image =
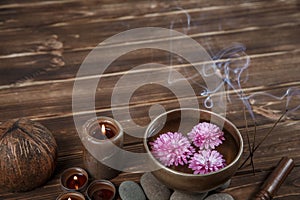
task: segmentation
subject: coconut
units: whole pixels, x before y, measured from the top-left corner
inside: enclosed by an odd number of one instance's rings
[[[19,192],[31,190],[45,183],[52,175],[55,168],[57,156],[57,145],[55,139],[50,131],[46,127],[39,123],[24,118],[8,121],[0,125],[0,192]]]

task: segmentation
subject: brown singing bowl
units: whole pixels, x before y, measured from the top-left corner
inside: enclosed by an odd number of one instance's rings
[[[144,145],[152,163],[157,170],[151,172],[157,179],[168,187],[177,190],[189,193],[198,193],[210,191],[218,188],[232,177],[237,170],[243,150],[243,142],[242,137],[239,131],[235,126],[235,125],[223,117],[215,113],[209,111],[189,108],[182,108],[169,111],[160,115],[151,122],[147,128],[144,139]],[[200,174],[193,174],[192,170],[182,166],[172,167],[166,167],[157,160],[154,157],[151,152],[151,147],[149,146],[149,142],[153,141],[161,134],[168,132],[180,132],[185,135],[192,130],[193,127],[199,123],[206,121],[218,125],[224,133],[225,141],[216,148],[224,157],[227,165],[218,171],[202,175]]]

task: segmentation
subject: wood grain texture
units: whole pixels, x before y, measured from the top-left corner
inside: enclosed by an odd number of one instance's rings
[[[76,166],[83,167],[82,158],[83,147],[76,131],[72,115],[84,116],[92,111],[83,104],[81,112],[72,113],[72,91],[77,72],[81,64],[91,50],[106,39],[120,32],[141,27],[154,27],[171,28],[189,36],[202,45],[212,57],[223,50],[242,43],[246,48],[243,54],[236,60],[238,64],[243,64],[248,56],[250,60],[247,81],[242,83],[246,95],[263,92],[282,98],[289,88],[300,88],[300,4],[297,0],[283,1],[278,0],[264,1],[257,0],[245,1],[236,0],[230,1],[189,0],[185,1],[161,1],[149,0],[133,1],[107,0],[99,1],[61,0],[48,0],[44,1],[30,0],[24,1],[18,0],[12,1],[2,0],[0,7],[0,123],[12,119],[27,117],[43,124],[53,133],[58,145],[58,162],[54,175],[48,183],[30,192],[22,193],[0,193],[0,199],[55,199],[62,191],[59,184],[59,177],[64,169]],[[167,110],[179,107],[179,102],[192,103],[195,99],[203,109],[205,97],[201,96],[205,82],[192,65],[180,57],[163,51],[151,49],[143,49],[122,55],[112,63],[103,75],[88,73],[83,79],[87,81],[101,78],[95,94],[95,108],[97,115],[112,116],[111,95],[117,82],[126,75],[133,79],[142,77],[163,75],[169,77],[171,69],[178,71],[187,78],[196,95],[183,95],[178,98],[172,91],[156,83],[139,87],[130,98],[130,116],[137,124],[145,126],[151,121],[147,114],[151,106],[160,104]],[[299,109],[298,112],[289,113],[278,125],[267,139],[257,150],[254,157],[255,176],[252,172],[251,166],[247,165],[236,173],[229,188],[225,190],[239,200],[250,199],[283,155],[294,159],[296,166],[278,192],[274,199],[287,200],[299,199],[300,195],[300,139]],[[279,99],[257,95],[250,100],[257,123],[256,142],[260,141],[287,107],[286,98]],[[243,107],[236,90],[230,88],[224,92],[232,101],[227,103],[226,117],[236,125],[242,133],[246,144],[247,140],[246,135],[247,129],[252,142],[254,133],[254,123],[247,114],[249,128],[245,127]],[[142,140],[128,134],[138,128],[127,124],[128,116],[119,121],[127,132],[125,136],[124,147],[127,151],[144,152]],[[138,182],[142,173],[122,173],[112,180],[117,186],[124,180],[132,180]],[[129,42],[105,45],[105,49],[112,52],[125,45],[133,45]],[[128,113],[128,106],[123,101],[114,106],[122,116]],[[158,68],[153,65],[144,70],[135,69],[136,66],[156,62],[167,66]],[[294,96],[288,104],[290,110],[300,105],[299,96]],[[136,85],[124,85],[119,88],[120,94],[131,92]],[[184,91],[185,87],[179,81],[176,86],[179,91]],[[245,145],[243,158],[247,157],[250,149]],[[81,91],[83,102],[87,91]],[[161,42],[168,38],[158,38],[156,42]],[[137,41],[144,45],[150,41]]]

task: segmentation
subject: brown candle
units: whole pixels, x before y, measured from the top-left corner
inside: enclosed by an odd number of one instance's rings
[[[97,139],[103,140],[112,138],[117,134],[117,130],[116,129],[113,125],[106,122],[101,122],[98,127],[97,125],[91,132],[91,136]]]
[[[87,177],[84,175],[80,173],[73,175],[68,178],[66,184],[68,188],[77,190],[84,185],[87,180]]]
[[[258,194],[257,194],[255,199],[258,200],[269,200],[273,198],[279,188],[286,178],[293,168],[294,167],[294,163],[292,159],[285,157],[283,157],[280,161],[277,166],[274,170],[269,176],[262,186]]]
[[[73,167],[73,168],[66,169],[62,174],[60,179],[62,188],[67,191],[82,191],[86,188],[88,181],[88,175],[86,171],[81,168],[77,167]]]
[[[56,200],[85,200],[85,198],[81,193],[75,192],[67,192],[69,193],[64,193],[58,196]]]
[[[87,190],[87,196],[89,200],[111,200],[114,198],[116,191],[115,187],[110,181],[104,180],[94,180],[89,186]]]
[[[91,176],[96,179],[111,179],[117,176],[121,172],[105,164],[105,161],[109,160],[109,163],[112,164],[119,165],[120,159],[114,159],[114,155],[115,157],[121,149],[123,145],[123,130],[120,124],[115,120],[111,118],[107,117],[99,117],[88,120],[84,125],[82,129],[83,133],[83,139],[86,143],[84,149],[83,160],[85,167]]]

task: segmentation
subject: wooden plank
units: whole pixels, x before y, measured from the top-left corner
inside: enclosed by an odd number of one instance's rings
[[[116,3],[112,2],[103,2],[100,4],[96,2],[87,2],[83,4],[75,0],[69,0],[67,1],[48,1],[37,3],[23,3],[3,5],[0,7],[3,11],[2,14],[4,17],[9,16],[11,10],[15,11],[19,14],[15,16],[15,20],[11,20],[6,23],[7,28],[35,26],[64,26],[78,23],[83,24],[82,21],[87,20],[101,22],[127,21],[139,18],[143,20],[159,16],[172,17],[165,21],[169,22],[175,19],[173,17],[187,13],[193,18],[195,13],[204,13],[199,16],[204,16],[212,21],[209,17],[211,13],[217,12],[221,15],[214,16],[217,17],[222,16],[231,10],[233,15],[235,15],[240,11],[250,8],[257,8],[255,9],[248,10],[248,16],[253,13],[280,12],[284,11],[278,7],[284,7],[285,12],[295,8],[295,2],[277,2],[273,1],[268,3],[264,2],[254,2],[241,3],[238,1],[233,1],[229,3],[221,2],[200,2],[195,1],[171,3],[169,2],[158,2],[140,1],[136,6],[129,6],[134,2],[120,2]],[[62,6],[72,7],[74,9],[58,9]],[[46,16],[51,15],[52,11],[57,14],[50,19]],[[62,24],[61,19],[66,19]],[[29,14],[33,16],[33,18],[29,18]],[[45,20],[38,20],[39,18]]]
[[[116,7],[109,8],[114,10],[114,12],[108,11],[104,12],[102,6],[93,6],[93,12],[99,13],[86,18],[84,13],[89,11],[91,7],[77,8],[82,14],[76,15],[76,8],[68,10],[58,9],[54,8],[56,12],[60,12],[53,18],[57,17],[58,24],[63,17],[68,18],[71,22],[62,22],[61,25],[49,26],[42,24],[38,24],[50,13],[44,12],[38,12],[27,10],[28,13],[12,16],[21,18],[11,20],[11,24],[17,20],[16,26],[39,27],[39,31],[32,35],[32,30],[28,29],[12,30],[13,32],[21,30],[22,34],[9,34],[9,26],[4,33],[0,32],[0,36],[5,36],[0,38],[1,43],[6,47],[0,54],[8,55],[14,53],[20,53],[35,50],[37,43],[40,43],[43,38],[46,39],[55,33],[64,44],[64,49],[92,48],[105,39],[117,33],[134,28],[140,27],[146,19],[152,26],[170,28],[170,21],[178,19],[184,21],[186,17],[185,12],[189,12],[189,9],[181,10],[176,9],[166,15],[161,10],[166,10],[169,8],[158,8],[160,12],[156,11],[151,15],[141,16],[134,16],[131,18],[123,20],[107,17],[114,20],[115,21],[108,21],[102,20],[104,14],[106,18],[108,13],[114,13],[122,16],[126,16],[139,9],[132,7],[133,10],[129,10],[121,5]],[[248,31],[285,25],[296,26],[299,22],[299,17],[295,14],[296,8],[294,3],[290,1],[288,2],[277,2],[249,3],[238,5],[232,4],[231,6],[211,7],[203,11],[201,7],[191,10],[192,23],[192,27],[188,33],[192,35],[197,34],[207,35],[222,34],[234,31]],[[180,31],[184,31],[185,23],[178,23],[175,28]],[[76,16],[75,19],[65,16],[68,12]],[[246,19],[242,14],[247,11],[249,14]],[[32,24],[24,24],[24,22],[33,22],[37,19],[37,22]],[[126,9],[127,14],[120,11]],[[26,35],[25,43],[22,35]],[[233,25],[239,23],[239,28]],[[220,13],[215,16],[214,11]],[[35,13],[39,16],[32,17]],[[47,18],[46,23],[51,19]],[[148,7],[150,2],[147,2]],[[283,16],[279,18],[276,16]],[[247,20],[245,22],[240,20]]]
[[[32,49],[40,48],[44,50],[38,51],[34,50],[30,56],[26,56],[6,58],[1,59],[0,68],[1,76],[0,83],[4,85],[29,81],[40,80],[53,80],[54,78],[65,79],[69,79],[74,77],[80,65],[88,54],[90,50],[78,51],[64,51],[61,46],[63,45],[60,40],[54,36],[44,40],[50,42],[48,43],[42,42]],[[201,44],[205,44],[207,40],[210,40],[211,47],[207,48],[208,51],[217,53],[222,48],[231,46],[233,43],[238,42],[244,43],[247,48],[246,53],[249,54],[250,58],[262,57],[279,56],[286,54],[291,57],[291,61],[286,61],[285,65],[298,59],[293,55],[298,55],[300,41],[298,36],[299,28],[300,27],[288,26],[269,30],[270,29],[259,30],[242,33],[234,33],[222,35],[196,38]],[[135,52],[119,58],[109,67],[107,72],[125,71],[130,69],[134,66],[150,62],[161,62],[159,63],[170,65],[170,54],[157,51],[144,50],[144,51]],[[277,36],[272,36],[272,31],[281,32],[281,38],[277,38]],[[182,61],[178,61],[176,55],[172,61],[174,65],[178,64],[182,64]],[[257,43],[253,43],[247,39],[248,37],[257,38]],[[280,63],[279,59],[275,60]],[[285,41],[291,41],[288,43]]]
[[[32,82],[28,81],[28,86],[25,85],[7,86],[8,88],[0,90],[1,100],[1,120],[23,116],[28,116],[33,118],[46,117],[65,115],[71,115],[71,103],[73,83],[73,79],[67,79],[60,81],[50,81],[40,82],[36,81]],[[267,89],[280,89],[272,95],[282,96],[288,88],[299,85],[299,72],[300,68],[296,67],[299,62],[299,51],[292,54],[287,54],[279,55],[272,59],[273,62],[269,62],[270,56],[253,58],[249,70],[249,74],[248,81],[244,84],[247,95]],[[131,102],[133,105],[138,104],[145,105],[145,103],[152,104],[160,100],[169,101],[173,101],[177,98],[167,90],[161,87],[155,87],[154,91],[144,90],[142,88],[138,90]],[[97,109],[105,109],[110,108],[111,103],[110,98],[115,82],[125,74],[121,74],[118,76],[111,75],[101,79],[102,89],[97,91],[96,98]],[[196,94],[199,95],[203,89],[193,82],[191,84],[194,89]],[[142,77],[150,73],[156,73],[155,69],[149,71],[132,74]],[[195,78],[196,83],[204,84],[200,76]],[[277,72],[289,74],[288,76],[276,76]],[[129,85],[128,88],[123,88],[123,91],[133,92]],[[179,68],[180,71],[185,70],[189,71],[190,68]],[[203,104],[203,99],[199,98],[199,103]],[[168,75],[168,69],[164,70]],[[52,90],[50,92],[39,92]],[[150,91],[145,93],[145,91]]]

